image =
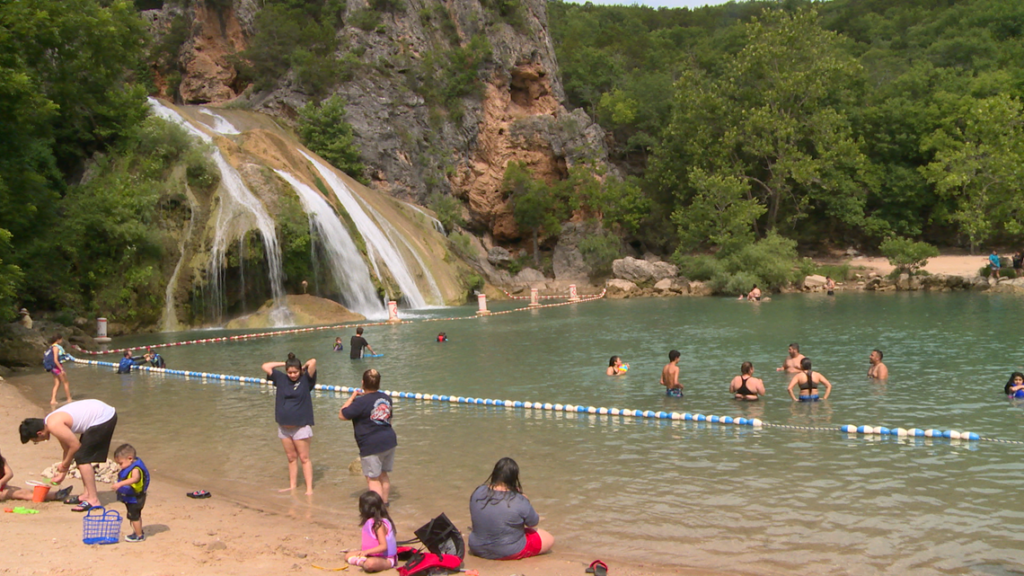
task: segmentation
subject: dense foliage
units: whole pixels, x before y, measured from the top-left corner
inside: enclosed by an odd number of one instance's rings
[[[318,104],[311,102],[299,110],[297,129],[301,142],[311,150],[319,155],[335,167],[365,184],[364,167],[360,160],[359,148],[355,143],[355,134],[352,126],[346,120],[345,101],[336,95]]]
[[[1024,241],[1024,195],[1018,185],[1018,167],[1024,164],[1021,97],[1024,90],[1024,3],[1013,0],[912,0],[896,3],[875,0],[791,1],[751,2],[690,10],[548,3],[551,28],[570,105],[586,108],[613,136],[612,159],[624,170],[639,176],[652,212],[634,238],[648,249],[677,250],[680,259],[695,250],[735,254],[773,232],[807,247],[857,245],[873,251],[889,236],[976,249],[992,244],[1011,245]]]

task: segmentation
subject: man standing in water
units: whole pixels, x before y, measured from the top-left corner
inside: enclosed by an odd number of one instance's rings
[[[63,457],[52,480],[59,485],[64,480],[72,463],[77,463],[85,490],[79,499],[79,505],[73,511],[85,511],[100,505],[92,463],[106,463],[113,433],[117,423],[117,415],[114,408],[99,400],[89,399],[71,402],[52,412],[44,419],[32,418],[24,419],[19,428],[22,443],[47,441],[52,436],[57,438],[63,450]]]
[[[664,366],[661,377],[660,384],[666,387],[666,395],[670,397],[676,397],[681,398],[683,395],[683,387],[678,381],[679,370],[678,363],[681,355],[678,350],[671,350],[669,353],[669,363]]]
[[[801,361],[805,358],[799,351],[799,345],[796,343],[791,343],[788,348],[789,357],[785,359],[782,366],[776,369],[777,371],[791,373],[801,372]]]
[[[372,348],[362,336],[363,332],[363,327],[358,327],[356,331],[356,335],[352,336],[350,343],[350,359],[358,359],[362,357],[362,351],[364,347],[372,354],[375,354]]]
[[[883,357],[883,353],[879,349],[874,349],[870,354],[869,358],[870,366],[868,372],[868,376],[875,379],[884,380],[888,378],[888,370],[886,366],[882,361]]]

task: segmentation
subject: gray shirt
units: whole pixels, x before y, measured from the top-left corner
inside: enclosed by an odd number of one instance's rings
[[[533,527],[539,523],[539,516],[525,496],[511,492],[493,491],[486,485],[481,485],[474,492],[470,500],[470,510],[473,530],[469,536],[469,546],[471,554],[488,559],[499,559],[517,554],[522,551],[526,544],[525,527]]]

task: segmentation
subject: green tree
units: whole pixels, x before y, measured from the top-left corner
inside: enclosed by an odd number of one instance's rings
[[[881,253],[888,259],[889,263],[901,272],[912,273],[927,264],[927,259],[938,256],[939,252],[937,248],[925,242],[917,242],[903,237],[891,237],[884,240],[879,247]]]
[[[725,73],[719,78],[693,69],[677,83],[674,113],[654,162],[655,176],[662,187],[675,190],[684,207],[690,203],[697,189],[688,178],[694,168],[701,168],[711,177],[739,180],[749,183],[749,196],[766,207],[760,223],[766,231],[781,226],[784,231],[794,232],[798,221],[814,211],[850,227],[864,225],[863,205],[866,189],[861,178],[865,162],[841,106],[851,98],[862,69],[844,50],[842,38],[819,27],[814,10],[800,10],[792,14],[779,10],[768,10],[745,27],[748,41],[742,50],[724,63]]]
[[[502,184],[502,191],[511,197],[514,218],[517,224],[531,232],[534,265],[540,267],[539,238],[540,233],[557,234],[560,230],[560,225],[565,215],[565,202],[558,185],[550,185],[542,180],[535,178],[524,163],[512,162],[506,168]]]
[[[1024,159],[1024,109],[1019,101],[1007,95],[1000,95],[979,99],[966,96],[955,100],[953,113],[947,117],[942,127],[921,143],[924,149],[934,151],[934,160],[920,170],[939,193],[953,198],[957,206],[951,218],[967,236],[972,253],[1000,228],[1011,235],[1018,235],[1024,232],[1020,219],[1024,216],[1024,195],[1020,190]]]
[[[364,173],[365,168],[360,159],[360,151],[355,141],[355,133],[353,128],[346,120],[345,101],[336,95],[317,104],[310,103],[300,108],[297,129],[302,143],[340,170],[365,183]]]
[[[3,258],[9,257],[11,233],[0,228],[0,322],[7,322],[15,318],[15,307],[18,291],[23,278],[21,269],[13,264],[5,263]]]

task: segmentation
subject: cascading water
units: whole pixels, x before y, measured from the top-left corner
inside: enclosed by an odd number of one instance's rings
[[[329,187],[330,187],[349,215],[366,243],[370,257],[376,268],[376,259],[379,258],[388,269],[399,286],[404,298],[412,308],[425,308],[427,304],[405,262],[397,249],[380,227],[366,212],[357,198],[341,178],[336,175],[332,169],[305,153],[301,152],[313,165]],[[430,275],[425,268],[423,273]]]
[[[337,286],[342,289],[342,300],[346,307],[367,317],[386,317],[386,309],[379,300],[368,269],[355,243],[330,204],[317,192],[288,173],[280,170],[274,171],[293,187],[310,219],[311,225],[322,240],[328,257],[328,265]]]
[[[180,271],[185,260],[187,243],[191,237],[197,213],[197,202],[186,184],[186,194],[190,207],[190,217],[179,243],[179,250],[180,256],[165,290],[165,306],[162,324],[162,329],[165,333],[180,330],[174,303],[174,291]]]
[[[217,217],[209,267],[210,287],[213,294],[213,314],[216,322],[223,322],[224,278],[224,261],[228,243],[233,236],[237,236],[255,225],[261,234],[268,264],[271,293],[275,304],[270,316],[273,326],[282,326],[290,324],[290,314],[285,306],[281,254],[277,239],[274,221],[266,211],[263,205],[246,186],[238,173],[225,159],[218,148],[212,147],[210,154],[221,174],[220,208]],[[212,137],[196,127],[174,111],[152,98],[148,98],[149,104],[157,116],[181,126],[206,143],[212,143]]]
[[[404,237],[391,224],[387,219],[369,205],[365,205],[365,207],[377,221],[388,238],[393,244],[396,237],[402,243],[417,262],[431,290],[431,295],[435,302],[443,302],[443,297],[433,277],[430,273],[428,268],[417,252]]]
[[[221,116],[205,108],[199,108],[200,113],[205,114],[213,118],[214,123],[213,124],[212,129],[216,132],[223,135],[233,135],[240,134],[240,131],[233,126],[230,122]]]
[[[423,210],[419,207],[411,203],[405,202],[407,206],[422,215],[430,221],[435,230],[441,234],[446,236],[446,232],[442,223],[436,218],[430,215]]]

